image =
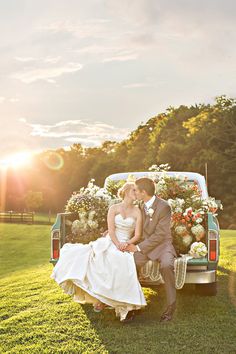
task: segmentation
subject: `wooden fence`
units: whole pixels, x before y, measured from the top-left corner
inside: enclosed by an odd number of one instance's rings
[[[10,211],[6,212],[0,212],[0,222],[4,222],[19,223],[28,223],[33,224],[34,222],[34,212],[19,212]]]

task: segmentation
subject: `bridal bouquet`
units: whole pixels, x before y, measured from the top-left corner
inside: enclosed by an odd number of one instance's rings
[[[67,233],[67,242],[78,242],[87,243],[100,237],[103,232],[107,229],[107,214],[109,206],[112,200],[111,196],[103,189],[99,187],[94,184],[94,180],[90,180],[86,188],[81,188],[78,192],[74,192],[71,197],[68,201],[65,208],[66,211],[75,213],[76,219],[68,225],[70,229]]]

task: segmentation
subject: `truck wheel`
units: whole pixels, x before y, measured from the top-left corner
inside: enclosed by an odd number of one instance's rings
[[[217,282],[212,282],[214,283],[202,284],[196,284],[196,292],[201,296],[216,296],[217,292]]]

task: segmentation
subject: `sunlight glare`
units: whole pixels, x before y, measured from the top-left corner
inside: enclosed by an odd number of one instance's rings
[[[17,153],[8,157],[4,159],[0,160],[0,167],[4,169],[11,168],[16,168],[21,167],[21,166],[30,164],[32,156],[32,153],[27,151],[25,151],[23,152]]]

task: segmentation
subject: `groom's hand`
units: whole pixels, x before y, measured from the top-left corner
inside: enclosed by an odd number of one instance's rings
[[[133,244],[129,244],[125,249],[125,251],[130,252],[137,252],[138,251],[137,247]]]

